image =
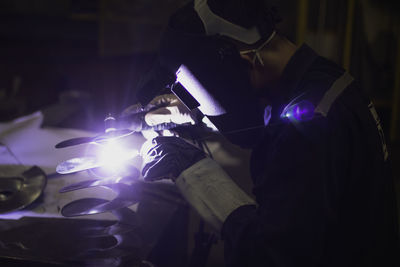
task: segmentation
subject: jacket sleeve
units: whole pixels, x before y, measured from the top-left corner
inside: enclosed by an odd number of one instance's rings
[[[261,178],[257,180],[254,193],[257,197],[258,206],[242,206],[231,213],[226,220],[222,229],[222,236],[225,241],[225,262],[230,266],[316,266],[320,263],[323,252],[325,235],[328,225],[328,219],[332,210],[327,191],[327,183],[330,167],[326,166],[327,158],[331,145],[325,133],[306,135],[291,125],[286,125],[287,129],[277,139],[273,147],[266,147],[266,156],[256,159],[265,162],[265,170]]]

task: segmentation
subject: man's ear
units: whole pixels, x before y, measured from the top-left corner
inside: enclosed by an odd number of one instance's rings
[[[243,55],[240,55],[241,58],[247,63],[249,68],[252,69],[256,68],[255,67],[255,65],[251,56],[249,55],[251,54],[247,54]]]

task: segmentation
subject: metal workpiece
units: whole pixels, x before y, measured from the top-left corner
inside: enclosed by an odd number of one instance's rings
[[[178,207],[187,207],[186,203],[175,190],[169,189],[172,185],[161,183],[157,185],[139,181],[134,177],[125,177],[121,179],[93,179],[69,185],[59,191],[65,193],[81,190],[83,195],[86,188],[102,187],[113,191],[117,195],[111,200],[96,198],[82,198],[65,205],[61,210],[62,215],[69,218],[75,218],[86,215],[93,215],[106,212],[110,213],[115,217],[115,221],[110,221],[109,225],[98,225],[79,228],[79,235],[92,245],[91,247],[85,246],[72,258],[73,262],[83,262],[100,266],[121,266],[130,260],[145,259],[156,243],[164,229],[163,225],[169,220]]]
[[[62,174],[68,174],[86,170],[93,168],[99,167],[101,165],[100,164],[96,158],[92,156],[85,156],[87,157],[82,157],[74,158],[67,160],[59,164],[56,168],[57,173]]]
[[[139,172],[136,168],[137,174],[137,176],[133,176],[120,178],[113,178],[115,177],[100,179],[95,179],[87,180],[68,185],[59,190],[60,193],[64,193],[81,189],[99,186],[109,185],[112,184],[122,182],[136,181],[136,177],[140,176],[139,175]]]
[[[18,174],[18,170],[21,170],[21,166],[9,165],[7,166],[2,166],[2,177],[0,177],[0,213],[8,212],[24,208],[40,197],[46,185],[46,174],[39,167],[35,166]],[[15,173],[9,176],[6,173]]]
[[[145,124],[143,114],[132,114],[117,119],[111,115],[105,116],[105,132],[94,137],[80,137],[66,140],[57,144],[55,148],[64,148],[79,145],[85,146],[84,153],[73,158],[61,162],[56,169],[59,174],[86,173],[88,179],[66,185],[58,191],[62,194],[71,194],[82,193],[82,197],[64,205],[59,212],[66,218],[77,218],[104,213],[112,214],[115,220],[106,225],[94,225],[82,228],[76,233],[84,239],[87,244],[83,244],[71,258],[71,264],[85,264],[95,266],[125,266],[124,264],[141,262],[146,259],[160,238],[167,224],[179,207],[183,209],[187,209],[187,204],[175,188],[171,190],[172,182],[148,183],[140,179],[141,174],[138,168],[142,159],[139,150],[140,144],[136,143],[132,134],[137,131],[148,129],[157,130],[176,126],[175,124],[150,127]],[[112,199],[98,195],[85,197],[86,190],[95,190],[100,187],[112,195]],[[133,126],[128,129],[126,125]]]
[[[116,130],[110,131],[106,133],[91,137],[80,137],[68,139],[61,142],[55,145],[55,148],[64,148],[68,147],[73,146],[95,142],[99,143],[107,141],[125,137],[132,134],[134,132],[128,129],[123,129],[121,130]]]
[[[128,185],[120,183],[111,184],[98,185],[109,188],[118,194],[117,197],[110,201],[105,200],[96,198],[85,198],[74,201],[64,206],[61,211],[62,215],[66,217],[75,217],[79,216],[97,214],[111,211],[131,206],[139,202],[140,192],[136,189],[134,185]]]

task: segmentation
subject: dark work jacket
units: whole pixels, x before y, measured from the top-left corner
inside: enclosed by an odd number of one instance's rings
[[[353,82],[335,98],[326,116],[315,114],[312,120],[298,121],[291,121],[280,116],[284,106],[293,99],[307,99],[316,107],[335,81],[344,74],[344,70],[333,63],[317,55],[305,44],[293,56],[284,70],[279,87],[280,97],[275,98],[272,104],[272,117],[265,129],[265,133],[262,143],[252,152],[251,169],[257,206],[242,206],[231,213],[223,225],[222,234],[225,244],[225,261],[228,266],[370,266],[400,266],[394,263],[398,234],[397,220],[393,181],[390,170],[390,161],[380,124],[370,100],[362,93],[357,83]]]

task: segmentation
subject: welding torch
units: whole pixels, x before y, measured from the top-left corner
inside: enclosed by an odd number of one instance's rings
[[[140,111],[142,112],[127,114],[129,115],[122,115],[116,119],[112,114],[108,114],[104,120],[105,124],[105,132],[107,133],[119,129],[129,129],[135,132],[139,132],[149,130],[157,131],[168,130],[175,128],[181,125],[174,123],[162,123],[157,125],[151,126],[147,124],[144,118],[148,111]]]

